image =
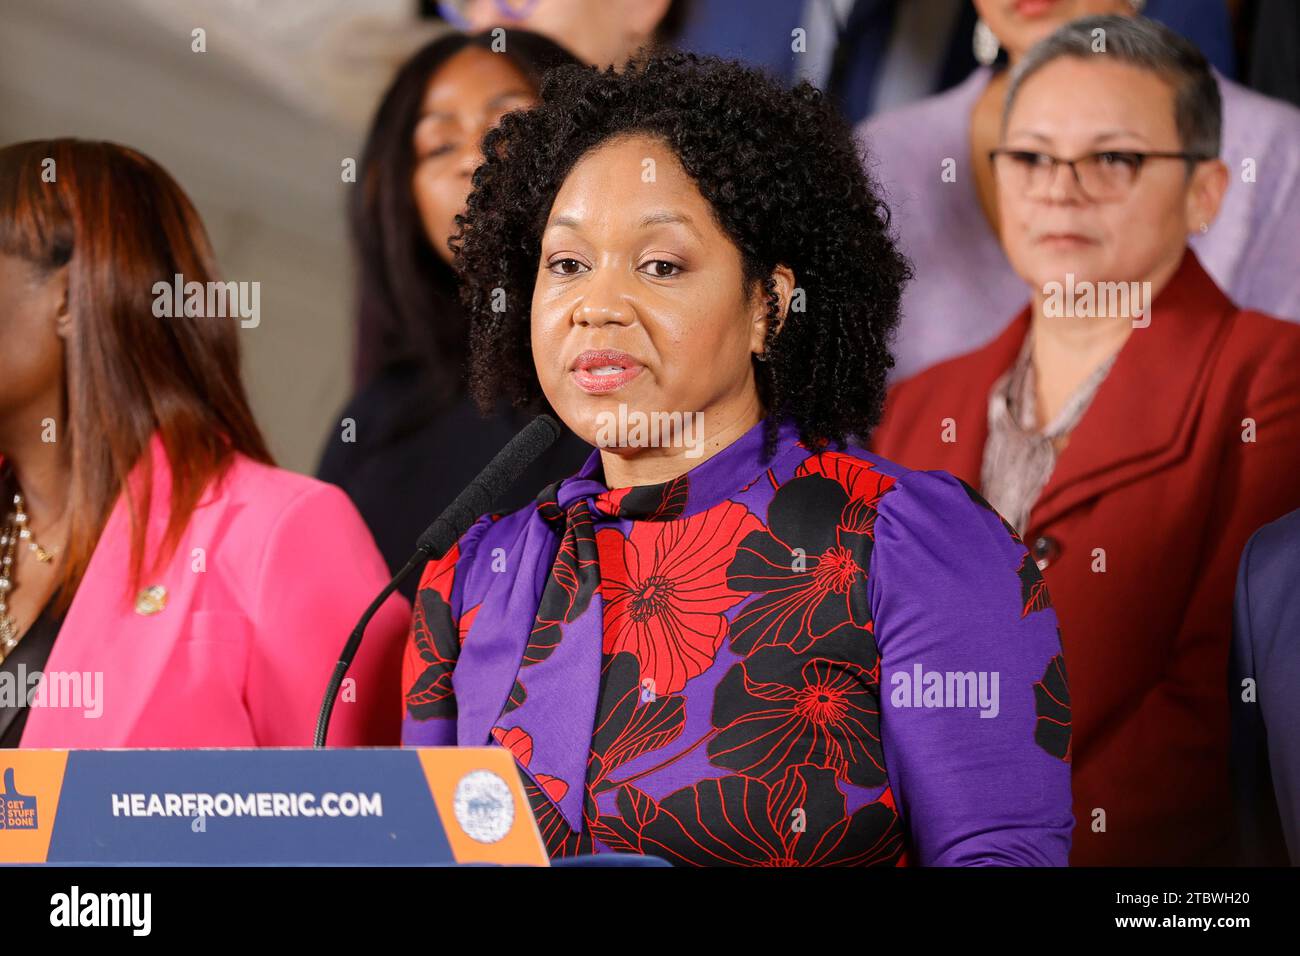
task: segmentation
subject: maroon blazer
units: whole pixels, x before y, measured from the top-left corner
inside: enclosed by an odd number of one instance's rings
[[[1149,327],[1134,329],[1064,450],[1024,529],[1024,539],[1041,565],[1061,627],[1073,707],[1073,784],[1076,825],[1071,862],[1076,865],[1178,865],[1225,862],[1230,851],[1227,676],[1235,570],[1247,538],[1260,526],[1300,506],[1300,326],[1238,308],[1225,297],[1189,250],[1173,278],[1152,304]],[[991,344],[906,380],[891,389],[883,422],[872,437],[874,450],[911,468],[947,470],[979,488],[990,387],[1014,360],[1030,325],[1027,308]],[[955,421],[955,441],[943,442],[946,418]],[[1255,441],[1243,441],[1250,419]]]

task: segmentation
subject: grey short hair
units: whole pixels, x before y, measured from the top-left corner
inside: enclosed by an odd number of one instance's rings
[[[1066,24],[1033,46],[1012,71],[1005,100],[1003,127],[1024,80],[1061,56],[1085,59],[1101,55],[1156,73],[1172,85],[1175,95],[1175,120],[1183,151],[1207,158],[1218,157],[1221,149],[1222,101],[1218,84],[1205,58],[1193,44],[1160,23],[1145,18],[1108,15],[1086,17]],[[1105,53],[1094,52],[1094,30],[1104,30]]]

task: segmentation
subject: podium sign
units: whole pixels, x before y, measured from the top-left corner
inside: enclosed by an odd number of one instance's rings
[[[546,866],[550,863],[511,753],[503,747],[411,748],[187,750],[0,750],[0,863],[26,863],[167,865],[348,864],[356,865],[485,863]]]

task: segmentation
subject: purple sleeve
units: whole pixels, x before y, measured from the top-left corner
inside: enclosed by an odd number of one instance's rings
[[[970,488],[946,472],[907,472],[880,501],[868,585],[881,663],[881,734],[887,771],[920,865],[1067,865],[1072,831],[1069,697],[1057,620],[1036,566],[999,516]]]

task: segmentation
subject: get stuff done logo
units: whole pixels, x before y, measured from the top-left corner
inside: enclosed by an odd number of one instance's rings
[[[15,769],[7,766],[3,772],[3,788],[0,792],[0,830],[36,830],[39,826],[37,799],[34,795],[26,795],[19,792],[15,780]]]

